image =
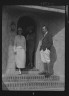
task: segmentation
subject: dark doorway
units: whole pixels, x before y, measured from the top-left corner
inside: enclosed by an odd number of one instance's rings
[[[22,35],[25,36],[26,40],[26,68],[34,68],[35,67],[34,62],[35,52],[35,48],[36,44],[35,46],[36,42],[36,38],[35,36],[36,36],[37,25],[35,21],[32,17],[28,16],[22,16],[24,17],[20,17],[17,23],[17,28],[20,27],[24,30],[23,31]],[[27,40],[28,33],[30,37],[31,36],[30,38],[33,38],[31,37],[35,38],[34,40],[29,39],[31,40]],[[32,33],[29,32],[30,28],[32,31]],[[31,64],[30,61],[31,57],[33,59],[31,60],[32,62]],[[31,35],[31,34],[35,34],[35,35]],[[33,37],[33,36],[34,36],[34,37]]]
[[[36,28],[36,22],[35,21],[32,17],[28,16],[22,16],[24,17],[20,17],[17,23],[17,28],[20,27],[22,27],[23,31],[23,36],[24,34],[25,38],[28,33],[28,28],[32,26],[33,26],[33,32],[37,32],[36,31],[37,26]]]

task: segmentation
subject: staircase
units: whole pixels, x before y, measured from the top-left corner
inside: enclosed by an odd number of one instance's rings
[[[44,75],[34,74],[21,74],[23,75],[12,74],[8,75],[10,74],[3,76],[2,79],[5,85],[7,86],[8,90],[15,90],[13,91],[17,90],[21,90],[19,91],[24,90],[30,90],[34,91],[32,90],[38,91],[39,90],[43,90],[48,91],[46,90],[50,91],[48,90],[54,91],[52,90],[59,91],[63,91],[64,89],[64,82],[60,81],[60,77],[58,76],[53,76],[55,75],[48,77],[50,78],[45,77]]]

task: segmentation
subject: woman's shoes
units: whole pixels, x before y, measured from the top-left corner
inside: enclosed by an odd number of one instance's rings
[[[21,75],[21,70],[19,68],[19,75]]]

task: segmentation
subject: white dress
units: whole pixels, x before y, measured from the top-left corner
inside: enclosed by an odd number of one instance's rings
[[[15,63],[18,68],[25,68],[26,58],[26,41],[24,36],[20,36],[18,34],[15,38],[14,45],[15,59]]]

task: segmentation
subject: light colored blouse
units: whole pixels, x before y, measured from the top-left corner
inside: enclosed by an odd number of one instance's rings
[[[18,47],[19,46],[20,46],[26,50],[26,42],[25,37],[21,35],[22,36],[18,35],[16,37],[15,35],[14,46]]]

